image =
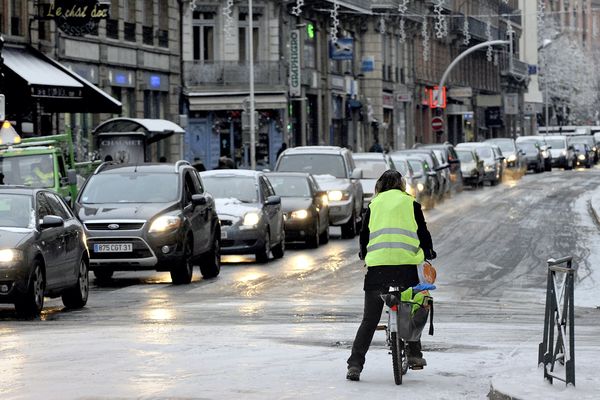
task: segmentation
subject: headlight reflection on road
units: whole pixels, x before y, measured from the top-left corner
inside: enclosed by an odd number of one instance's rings
[[[171,321],[176,318],[176,313],[174,309],[162,308],[152,308],[145,311],[144,315],[144,319],[149,320],[153,322],[162,322]]]
[[[302,272],[310,270],[314,263],[314,259],[309,256],[304,254],[300,254],[295,256],[291,258],[289,265],[291,265],[293,272]]]

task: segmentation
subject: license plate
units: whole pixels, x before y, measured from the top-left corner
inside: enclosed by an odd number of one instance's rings
[[[132,243],[114,243],[112,244],[94,244],[93,248],[95,253],[114,253],[131,252],[133,251],[133,247]]]
[[[227,231],[223,231],[222,229],[221,234],[221,239],[227,239],[228,235],[227,236]]]

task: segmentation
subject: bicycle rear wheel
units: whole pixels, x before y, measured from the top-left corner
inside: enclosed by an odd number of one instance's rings
[[[394,378],[396,385],[402,385],[402,376],[406,373],[408,368],[405,350],[405,345],[403,340],[398,336],[396,332],[391,332],[391,350],[392,354],[393,368]]]

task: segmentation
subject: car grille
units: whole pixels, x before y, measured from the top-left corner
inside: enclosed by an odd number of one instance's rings
[[[144,225],[144,221],[136,222],[122,222],[117,221],[113,222],[86,222],[85,225],[86,228],[91,231],[111,231],[134,230],[140,230]],[[111,228],[111,226],[119,226],[115,228]]]
[[[124,238],[120,239],[112,238],[107,239],[97,238],[92,239],[88,239],[88,246],[90,253],[91,259],[133,259],[154,257],[152,252],[143,240],[136,238]],[[94,243],[108,244],[131,243],[134,251],[130,252],[98,253],[94,252]]]
[[[222,248],[238,246],[254,246],[258,240],[254,239],[250,239],[248,240],[236,240],[238,241],[232,240],[222,240],[221,242],[221,246]]]

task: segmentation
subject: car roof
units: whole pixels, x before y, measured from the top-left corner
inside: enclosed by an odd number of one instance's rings
[[[259,171],[240,169],[220,169],[218,170],[204,171],[200,173],[201,177],[226,176],[251,177],[257,178],[259,176],[264,175],[264,173]]]
[[[353,153],[352,155],[353,159],[367,160],[371,160],[384,161],[386,156],[382,153],[370,152],[364,152],[360,153]]]
[[[272,171],[268,172],[264,172],[267,177],[272,176],[277,176],[296,177],[303,177],[308,178],[312,175],[310,173],[298,172],[283,172]]]
[[[145,163],[137,165],[131,164],[114,164],[108,165],[103,169],[98,172],[98,174],[111,173],[126,173],[143,172],[166,173],[173,173],[177,172],[175,168],[175,164],[167,163]]]
[[[285,150],[282,155],[294,154],[313,153],[336,154],[340,154],[350,150],[336,146],[300,146],[298,147],[290,148]]]
[[[8,185],[0,185],[0,193],[5,194],[10,194],[29,195],[33,195],[38,192],[42,191],[46,191],[46,190],[38,188],[32,188],[24,186]]]

